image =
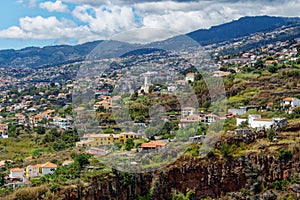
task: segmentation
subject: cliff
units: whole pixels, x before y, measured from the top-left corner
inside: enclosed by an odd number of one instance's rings
[[[268,188],[275,180],[287,180],[291,179],[293,175],[298,174],[300,170],[299,153],[296,149],[293,158],[288,161],[281,161],[272,155],[253,154],[237,158],[227,158],[221,159],[213,158],[209,159],[205,158],[181,158],[168,167],[152,173],[138,174],[129,174],[116,171],[105,179],[95,178],[87,185],[79,186],[67,187],[62,190],[59,195],[62,199],[81,200],[123,200],[138,199],[138,197],[143,197],[147,200],[146,196],[151,192],[151,199],[160,200],[165,200],[172,199],[172,192],[177,191],[185,194],[189,191],[194,191],[197,200],[206,197],[219,198],[231,192],[237,192],[244,188],[254,195],[261,192],[261,188]],[[298,184],[289,191],[295,196],[299,195]]]

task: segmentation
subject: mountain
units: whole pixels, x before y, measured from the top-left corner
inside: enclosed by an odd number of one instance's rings
[[[19,50],[15,50],[11,49],[7,50],[0,50],[0,67],[40,67],[74,62],[84,60],[87,55],[99,44],[103,41],[93,41],[95,42],[90,42],[74,46],[66,45],[51,46],[47,46],[42,48],[36,47],[29,47]]]
[[[196,41],[201,45],[208,45],[225,41],[231,40],[235,38],[241,37],[260,32],[265,32],[273,30],[279,28],[283,26],[291,26],[295,25],[300,24],[300,18],[285,18],[281,17],[261,16],[257,16],[255,17],[244,17],[234,21],[217,26],[214,26],[209,29],[203,29],[197,30],[187,34],[190,37]]]
[[[47,46],[42,48],[36,47],[30,47],[19,50],[0,50],[0,67],[32,67],[32,68],[49,66],[70,63],[78,61],[82,61],[89,57],[106,57],[143,54],[160,49],[169,50],[176,50],[197,45],[208,45],[226,41],[232,41],[233,39],[249,35],[260,32],[265,32],[274,30],[283,26],[300,26],[300,18],[288,18],[264,16],[257,16],[255,17],[244,17],[237,20],[207,29],[202,29],[183,35],[176,36],[167,40],[144,45],[131,44],[122,42],[110,41],[96,41],[74,46],[65,45],[53,46]]]

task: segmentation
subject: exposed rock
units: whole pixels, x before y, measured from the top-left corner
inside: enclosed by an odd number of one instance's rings
[[[103,200],[124,200],[137,199],[138,196],[144,196],[151,191],[153,200],[165,200],[172,199],[172,192],[175,190],[185,194],[191,190],[195,191],[197,199],[204,197],[220,198],[228,193],[237,192],[244,188],[250,191],[259,189],[259,187],[266,187],[276,180],[282,180],[290,178],[294,174],[300,172],[299,163],[299,157],[295,158],[288,162],[279,161],[275,156],[251,154],[240,158],[229,158],[222,160],[217,160],[207,161],[204,159],[198,159],[194,158],[177,160],[176,162],[162,170],[157,171],[153,173],[135,174],[125,174],[130,181],[124,182],[122,173],[115,171],[115,176],[111,176],[104,180],[98,179],[91,180],[89,187],[71,187],[67,189],[60,195],[62,199]],[[274,199],[274,194],[271,192],[267,192],[256,195],[257,198],[253,197],[252,199]],[[299,185],[293,185],[288,190],[298,195],[300,190]]]

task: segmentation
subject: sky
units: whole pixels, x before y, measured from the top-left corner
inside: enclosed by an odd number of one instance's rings
[[[300,17],[300,0],[192,0],[142,0],[138,1],[132,0],[1,0],[0,13],[0,49],[19,49],[31,46],[36,46],[41,47],[51,45],[69,44],[72,45],[79,44],[90,41],[118,38],[119,35],[131,42],[143,43],[163,39],[174,35],[187,33],[202,28],[206,28],[239,19],[244,16],[268,15],[273,16],[296,17]],[[137,30],[136,34],[133,34],[132,30]]]

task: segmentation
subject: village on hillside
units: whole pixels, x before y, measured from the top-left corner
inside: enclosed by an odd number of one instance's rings
[[[35,70],[27,68],[0,68],[0,95],[2,100],[0,106],[0,145],[1,153],[5,154],[9,139],[23,140],[22,135],[26,134],[30,138],[37,136],[36,143],[31,143],[35,148],[20,157],[16,156],[0,161],[0,167],[7,168],[9,173],[3,175],[3,187],[14,187],[30,184],[31,178],[50,176],[60,167],[71,165],[75,161],[69,158],[61,162],[53,162],[50,157],[46,162],[24,165],[20,162],[33,157],[38,157],[47,152],[57,152],[70,148],[98,157],[109,155],[113,150],[119,153],[127,153],[131,154],[156,152],[168,148],[168,145],[179,138],[178,131],[182,129],[186,130],[196,124],[200,129],[183,139],[192,143],[204,142],[207,135],[207,131],[210,124],[220,121],[230,124],[230,128],[226,127],[224,134],[240,135],[245,136],[259,130],[267,131],[271,129],[276,131],[287,126],[289,117],[299,115],[300,107],[300,95],[292,92],[280,94],[274,99],[254,103],[243,99],[236,103],[234,93],[230,94],[228,108],[222,114],[212,111],[210,101],[200,94],[208,91],[200,84],[205,84],[201,73],[210,78],[228,80],[223,86],[227,89],[229,82],[234,80],[234,76],[241,76],[245,73],[262,74],[264,69],[269,74],[280,72],[287,77],[299,76],[299,57],[299,50],[300,38],[287,41],[280,41],[234,55],[222,55],[222,49],[244,44],[240,42],[222,45],[214,50],[208,48],[207,52],[212,55],[211,59],[203,61],[206,63],[213,63],[213,68],[204,67],[199,69],[187,61],[191,54],[186,55],[182,52],[177,53],[183,57],[178,58],[176,54],[167,55],[157,52],[140,56],[134,56],[113,59],[116,68],[98,76],[99,85],[94,89],[95,99],[92,109],[99,123],[95,125],[101,131],[81,134],[76,132],[76,119],[72,113],[81,107],[74,108],[72,96],[77,86],[75,82],[75,72],[80,68],[81,62],[72,64]],[[199,107],[188,106],[180,107],[173,94],[185,87],[192,87],[198,97],[202,98]],[[148,111],[150,102],[161,98],[168,111],[158,119],[166,125],[161,128],[150,126],[151,120]],[[130,104],[131,120],[133,124],[130,131],[115,123],[114,115],[119,107],[120,101]],[[160,62],[155,67],[155,71],[146,71],[134,77],[129,71],[136,71],[147,62],[154,62],[157,58]],[[120,95],[114,95],[114,88],[120,85],[118,81],[122,81],[122,87],[127,92]],[[257,34],[241,41],[254,41],[266,35]],[[287,85],[285,89],[292,91],[300,85],[296,82],[291,85]],[[161,77],[166,81],[158,84],[154,82]],[[267,33],[268,37],[281,32]],[[269,118],[263,113],[272,113]],[[276,135],[271,140],[276,143]]]

